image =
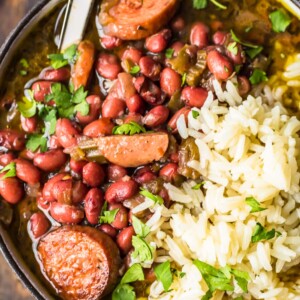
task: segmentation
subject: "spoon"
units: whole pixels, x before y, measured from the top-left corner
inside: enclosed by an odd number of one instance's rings
[[[299,19],[300,19],[300,1],[298,0],[280,0],[280,1],[285,8],[287,9]]]

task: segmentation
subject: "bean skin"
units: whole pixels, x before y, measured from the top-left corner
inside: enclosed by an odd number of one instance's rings
[[[40,237],[46,233],[49,230],[50,226],[50,222],[42,212],[37,212],[32,215],[29,221],[30,223],[30,228],[31,232],[35,239],[39,238]]]
[[[245,96],[246,95],[250,92],[251,88],[251,85],[249,79],[245,76],[239,76],[237,77],[238,81],[238,89],[241,96]]]
[[[36,101],[40,102],[44,102],[45,100],[46,95],[49,95],[51,92],[51,85],[55,82],[47,81],[36,81],[32,86],[33,96]]]
[[[168,163],[160,170],[159,175],[161,177],[166,181],[171,183],[178,174],[178,165],[174,163]]]
[[[50,135],[49,144],[49,149],[54,149],[61,148],[62,146],[59,142],[57,137],[56,135],[52,135],[51,137]]]
[[[125,50],[122,56],[122,61],[127,60],[128,60],[135,64],[138,64],[142,56],[142,52],[139,50],[135,48],[130,48]]]
[[[45,184],[42,191],[42,196],[45,202],[51,202],[56,200],[55,198],[52,194],[53,187],[55,183],[70,175],[67,173],[60,173],[58,174],[57,174],[48,180]]]
[[[83,133],[84,135],[89,137],[94,138],[107,135],[111,135],[114,127],[114,125],[109,118],[101,118],[89,124],[84,128]]]
[[[100,114],[101,108],[101,100],[99,96],[95,95],[91,95],[86,98],[87,103],[89,104],[89,111],[88,115],[84,116],[79,112],[77,112],[76,117],[78,121],[81,125],[86,125],[90,123],[95,120],[97,120]]]
[[[184,46],[185,44],[182,42],[180,41],[176,41],[178,42],[175,42],[169,47],[174,50],[173,55],[173,57],[177,57],[179,52],[180,52],[180,51]]]
[[[208,95],[208,91],[206,89],[199,87],[193,88],[195,87],[185,87],[182,91],[181,98],[185,103],[187,105],[191,107],[194,107],[201,108],[206,100]]]
[[[14,154],[10,152],[0,155],[0,165],[4,167],[5,166],[12,162],[13,162],[13,161],[15,158]]]
[[[90,224],[95,225],[99,223],[99,218],[104,203],[103,194],[101,190],[96,188],[92,188],[87,194],[84,200],[84,204],[85,214],[87,219]]]
[[[170,97],[177,91],[181,89],[182,82],[182,78],[181,77],[177,72],[170,68],[166,68],[162,71],[160,79],[160,85],[163,92],[164,92]]]
[[[48,81],[59,82],[64,82],[69,80],[71,76],[71,74],[69,68],[65,67],[57,69],[47,69],[43,71],[42,72],[40,76],[43,79]]]
[[[121,100],[117,98],[107,98],[104,102],[102,108],[102,116],[105,118],[113,118],[111,119],[117,118],[121,116],[125,113],[126,105],[125,101]]]
[[[72,180],[70,177],[69,179],[61,180],[58,181],[53,184],[52,193],[53,196],[59,203],[71,205],[72,203]]]
[[[7,148],[8,150],[19,151],[23,150],[25,146],[25,138],[24,134],[12,129],[2,129],[4,130],[0,130],[0,146]]]
[[[99,164],[94,162],[90,162],[84,166],[83,169],[82,173],[83,181],[88,185],[92,187],[96,187],[101,185],[104,181],[105,177],[105,173],[103,167]]]
[[[48,210],[50,207],[50,203],[44,200],[44,198],[40,195],[38,195],[37,199],[37,203],[38,207],[44,209]]]
[[[113,222],[111,224],[113,227],[120,230],[128,226],[128,210],[121,204],[110,204],[109,207],[109,211],[118,209],[118,211]]]
[[[56,202],[52,202],[50,206],[50,214],[54,220],[55,220],[60,223],[65,224],[76,224],[80,223],[83,219],[84,217],[84,213],[80,208],[73,206],[65,204],[58,203]]]
[[[100,41],[101,45],[104,49],[111,50],[117,47],[121,46],[122,42],[122,40],[118,38],[112,36],[104,35],[104,36],[100,38]]]
[[[145,48],[154,53],[158,53],[163,51],[166,49],[169,39],[170,41],[171,36],[171,32],[169,29],[165,29],[147,38],[145,42]]]
[[[60,149],[53,149],[55,150],[50,150],[44,153],[40,153],[36,155],[35,156],[33,161],[35,166],[46,172],[51,172],[57,170],[63,166],[67,161],[67,155]]]
[[[178,16],[174,18],[171,22],[171,28],[173,32],[178,33],[183,30],[184,30],[185,26],[185,22],[183,18],[180,16]]]
[[[58,139],[58,142],[65,148],[71,147],[77,145],[77,137],[79,134],[78,130],[74,127],[72,123],[69,119],[63,118],[64,119],[59,119],[57,120],[56,129],[56,135]]]
[[[141,125],[142,125],[142,115],[137,113],[130,113],[125,117],[124,122],[124,124],[130,123],[131,122],[135,122]]]
[[[233,66],[229,59],[216,50],[211,50],[207,55],[207,64],[210,71],[213,74],[217,80],[226,80],[232,75],[233,71]]]
[[[108,224],[102,224],[101,226],[97,227],[97,228],[108,235],[112,238],[114,239],[117,236],[118,232],[117,230],[110,225]]]
[[[111,164],[108,167],[107,172],[108,180],[111,181],[117,181],[121,179],[125,176],[127,175],[127,170],[123,167],[117,165]]]
[[[228,33],[222,31],[218,31],[216,32],[215,32],[212,38],[215,45],[223,45],[225,42],[227,38]]]
[[[151,169],[150,167],[146,166],[139,169],[135,172],[134,177],[135,181],[139,183],[140,184],[147,183],[151,181],[156,179],[157,177]]]
[[[77,161],[71,158],[70,161],[70,166],[71,170],[78,174],[81,174],[84,166],[88,163],[87,161],[83,160]]]
[[[143,119],[143,123],[147,126],[151,128],[157,127],[165,123],[168,118],[169,114],[169,109],[166,107],[161,105],[153,108],[147,113]]]
[[[22,200],[24,193],[23,186],[21,182],[15,177],[11,177],[3,179],[1,178],[5,175],[2,173],[0,179],[0,194],[4,199],[7,202],[11,204],[16,204]]]
[[[21,115],[21,125],[23,130],[27,133],[34,133],[37,129],[38,121],[36,117],[35,116],[28,118],[26,118]]]
[[[155,81],[159,80],[160,76],[161,69],[161,65],[153,60],[152,58],[148,56],[145,56],[140,59],[139,64],[140,68],[140,72],[145,76],[149,78],[154,81]]]
[[[40,182],[41,176],[41,174],[39,170],[30,162],[24,159],[20,158],[19,158],[15,160],[16,166],[16,174],[18,178],[27,183],[32,185]]]
[[[105,193],[105,198],[108,203],[113,203],[122,202],[125,200],[130,198],[135,195],[138,191],[138,185],[134,180],[130,179],[126,180],[122,179],[111,184],[108,188]]]
[[[131,226],[124,228],[118,235],[116,239],[117,244],[123,254],[124,255],[125,255],[129,252],[132,247],[132,238],[134,234],[134,230],[132,226]]]
[[[88,188],[83,182],[79,180],[80,181],[73,181],[72,188],[72,202],[73,204],[77,204],[81,203],[84,199],[86,195],[88,192]]]
[[[127,99],[126,100],[126,104],[128,108],[129,112],[134,113],[143,113],[145,109],[145,106],[143,101],[141,97],[137,94],[136,94],[131,97]]]
[[[178,132],[177,131],[177,122],[178,118],[182,115],[186,116],[185,117],[186,123],[187,121],[188,115],[191,110],[191,108],[187,107],[183,107],[174,114],[168,123],[168,127],[173,130],[171,131],[174,133]]]
[[[107,79],[112,80],[117,79],[118,74],[122,71],[121,65],[120,64],[116,56],[111,54],[101,53],[98,57],[96,68],[97,71],[99,75]]]
[[[195,45],[201,49],[207,46],[208,46],[209,42],[208,39],[209,29],[205,24],[201,22],[197,22],[192,26],[190,36],[190,41],[192,45]]]

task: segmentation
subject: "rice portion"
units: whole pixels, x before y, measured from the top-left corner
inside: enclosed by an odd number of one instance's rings
[[[224,91],[219,82],[215,81],[214,86],[218,99],[214,100],[211,93],[209,101],[200,109],[192,108],[200,113],[196,119],[190,112],[187,125],[183,118],[177,121],[183,138],[194,137],[200,156],[199,161],[190,161],[188,165],[200,173],[205,183],[200,190],[192,189],[197,183],[193,181],[188,181],[178,188],[169,183],[165,185],[174,204],[168,209],[157,204],[150,208],[154,213],[148,222],[152,233],[146,238],[157,246],[153,261],[160,262],[168,260],[175,262],[179,269],[185,274],[182,278],[174,276],[173,282],[169,292],[164,292],[162,284],[157,280],[151,285],[149,299],[180,299],[185,300],[201,299],[209,289],[192,260],[198,259],[217,268],[228,266],[248,272],[251,279],[248,284],[248,293],[244,293],[236,283],[233,292],[215,292],[213,299],[234,299],[241,296],[245,299],[300,299],[300,279],[285,279],[284,274],[293,266],[300,263],[300,227],[299,152],[300,140],[298,134],[300,123],[296,117],[290,116],[279,102],[275,102],[270,106],[266,97],[249,97],[242,101],[233,82],[228,83]],[[277,233],[274,238],[252,242],[251,238],[257,222],[267,229],[275,229]],[[245,201],[247,197],[254,197],[265,210],[251,214],[251,208]],[[222,102],[230,104],[229,108],[225,107]]]

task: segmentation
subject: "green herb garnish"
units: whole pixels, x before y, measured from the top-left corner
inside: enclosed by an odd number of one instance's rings
[[[254,69],[253,73],[252,74],[249,79],[252,85],[253,84],[258,84],[262,82],[268,81],[268,77],[266,76],[266,72],[263,71],[259,69]]]
[[[269,240],[275,237],[276,233],[278,235],[281,235],[281,233],[277,231],[275,231],[275,229],[268,231],[258,222],[257,222],[255,227],[251,238],[251,242],[254,243],[258,242],[262,240]]]
[[[141,188],[139,189],[141,189],[140,194],[149,199],[153,200],[154,202],[160,204],[161,206],[164,202],[163,198],[158,195],[155,195],[148,191],[148,190]]]
[[[140,68],[137,64],[136,66],[134,66],[131,68],[129,73],[132,75],[135,75],[139,73],[140,72]]]
[[[136,295],[133,287],[128,284],[119,284],[113,292],[112,295],[112,300],[136,300]]]
[[[236,35],[233,30],[229,31],[231,32],[232,39],[236,42],[241,44],[242,45],[243,45],[250,48],[256,48],[260,47],[260,46],[245,42],[241,41]]]
[[[185,85],[187,76],[187,73],[184,73],[182,77],[182,81],[181,86],[182,87]]]
[[[245,201],[247,204],[248,205],[251,207],[251,211],[249,212],[253,213],[263,211],[267,209],[262,207],[261,207],[259,202],[253,197],[247,197]]]
[[[192,115],[194,119],[197,119],[199,117],[200,113],[198,111],[192,110]]]
[[[15,177],[16,175],[16,163],[14,162],[12,162],[10,163],[3,168],[0,173],[8,172],[3,176],[2,178],[1,176],[1,180],[12,177]]]
[[[134,252],[131,254],[134,259],[138,258],[140,261],[141,262],[151,261],[153,259],[153,255],[152,250],[150,246],[145,240],[145,239],[138,236],[133,236],[132,239],[132,244],[134,248]]]
[[[167,292],[172,284],[173,280],[173,276],[171,270],[171,266],[170,261],[165,261],[167,262],[162,263],[154,268],[154,272],[157,278],[162,284],[164,288],[164,291]]]
[[[40,134],[31,134],[28,139],[26,144],[26,148],[31,151],[34,152],[38,149],[40,149],[41,152],[46,152],[47,150],[47,138],[44,136]]]
[[[171,59],[172,58],[174,53],[174,49],[170,48],[168,48],[165,53],[166,58]]]
[[[62,53],[58,54],[50,54],[47,56],[50,61],[51,61],[51,65],[54,69],[58,69],[65,66],[69,64],[74,64],[78,58],[77,45],[73,44],[75,45],[72,45],[68,48]]]
[[[258,46],[257,48],[253,48],[249,49],[246,50],[247,55],[252,59],[253,59],[259,54],[262,52],[263,48],[262,46]]]
[[[137,236],[144,238],[150,233],[150,229],[147,225],[140,221],[137,217],[133,216],[132,217],[132,224],[135,232]]]
[[[232,53],[233,55],[237,55],[238,53],[238,49],[237,42],[231,42],[227,47],[228,51]]]
[[[112,133],[116,135],[132,135],[146,132],[146,130],[144,127],[133,121],[132,122],[118,126],[115,126],[113,129]]]
[[[208,1],[206,0],[193,0],[193,7],[196,9],[203,9],[207,7],[208,5]],[[208,0],[212,3],[217,7],[220,9],[225,10],[227,9],[227,7],[219,2],[215,0]]]
[[[275,30],[273,31],[278,33],[282,32],[286,32],[285,31],[292,21],[289,15],[284,11],[280,9],[269,14],[269,20],[270,18],[272,25],[272,29]]]
[[[199,190],[205,183],[205,181],[204,181],[200,183],[199,183],[192,187],[193,190]]]
[[[142,281],[145,279],[144,276],[143,270],[140,264],[134,264],[128,269],[122,278],[120,283],[123,284],[125,284],[137,281]]]
[[[99,221],[100,224],[104,223],[109,224],[113,223],[117,214],[119,210],[120,209],[113,209],[115,210],[111,210],[109,211],[107,210],[102,213],[104,214],[100,216]]]

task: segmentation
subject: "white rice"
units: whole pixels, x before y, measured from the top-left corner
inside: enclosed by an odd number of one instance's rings
[[[204,191],[191,189],[196,183],[192,181],[185,182],[180,189],[170,184],[165,184],[170,197],[175,202],[170,209],[151,204],[149,200],[135,208],[135,213],[150,208],[154,214],[146,223],[152,230],[146,240],[154,242],[158,251],[154,253],[155,262],[173,261],[185,275],[181,278],[175,276],[170,291],[165,293],[161,283],[156,281],[151,285],[149,299],[179,299],[186,300],[201,299],[208,289],[199,271],[192,263],[195,258],[219,268],[227,265],[239,270],[247,271],[251,278],[248,285],[248,293],[244,294],[236,283],[235,290],[228,296],[231,300],[242,295],[244,299],[293,299],[300,300],[300,279],[295,282],[284,281],[279,275],[290,267],[300,263],[300,175],[299,171],[300,155],[300,140],[298,134],[300,123],[295,117],[291,117],[279,102],[275,101],[270,93],[271,89],[265,88],[265,96],[255,98],[250,96],[243,101],[237,91],[234,80],[227,83],[224,91],[219,82],[215,80],[213,85],[217,99],[213,99],[213,94],[209,93],[207,102],[202,109],[192,108],[200,113],[195,120],[190,112],[187,125],[184,118],[179,118],[177,124],[179,133],[183,139],[192,135],[199,150],[200,161],[190,161],[188,165],[199,172],[205,182]],[[251,237],[257,221],[269,229],[274,229],[282,234],[272,239],[251,243]],[[253,197],[268,209],[257,213],[250,213],[251,208],[245,203],[246,197]],[[300,69],[296,65],[289,68],[285,76],[290,77]],[[213,299],[223,299],[225,292],[216,291]],[[218,106],[218,102],[227,102],[231,107]]]

